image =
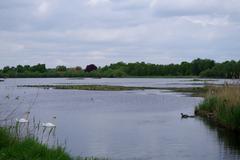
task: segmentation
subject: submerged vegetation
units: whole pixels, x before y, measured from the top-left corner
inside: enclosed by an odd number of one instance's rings
[[[107,65],[103,67],[97,67],[93,64],[87,65],[84,70],[79,66],[71,68],[67,68],[66,66],[58,66],[55,68],[46,68],[45,64],[38,64],[33,66],[25,65],[19,65],[16,67],[11,67],[7,66],[0,70],[0,77],[11,78],[23,78],[48,77],[200,77],[223,78],[240,78],[240,61],[226,61],[222,63],[218,63],[213,60],[207,59],[196,59],[191,62],[183,62],[179,64],[170,64],[166,65],[146,63],[142,62],[130,63],[119,62],[114,64]]]
[[[207,95],[202,103],[197,107],[195,111],[196,115],[199,115],[208,118],[213,121],[222,126],[231,130],[240,131],[240,88],[239,84],[233,85],[229,85],[227,84],[221,87],[210,87]]]

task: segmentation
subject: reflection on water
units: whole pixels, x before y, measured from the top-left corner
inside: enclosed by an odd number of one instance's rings
[[[203,118],[199,118],[204,124],[207,127],[213,132],[217,134],[218,140],[219,145],[222,146],[222,152],[223,152],[229,156],[230,156],[235,159],[240,159],[240,137],[239,133],[227,130],[223,128],[219,127],[214,123],[210,121]]]

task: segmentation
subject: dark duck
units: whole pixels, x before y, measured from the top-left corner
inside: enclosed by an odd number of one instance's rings
[[[196,116],[192,115],[189,115],[181,113],[181,118],[194,118]]]

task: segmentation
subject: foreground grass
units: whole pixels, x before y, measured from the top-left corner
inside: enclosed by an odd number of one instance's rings
[[[240,86],[238,85],[224,85],[226,86],[218,87],[213,87],[209,88],[209,91],[203,102],[197,107],[196,106],[195,112],[196,114],[201,116],[206,117],[212,120],[218,124],[226,128],[237,131],[240,131]]]
[[[60,147],[55,148],[51,149],[49,148],[45,145],[41,144],[34,140],[30,138],[27,138],[23,140],[21,140],[17,138],[10,135],[6,129],[2,128],[0,128],[0,160],[69,160],[72,158]]]
[[[10,134],[9,133],[7,129],[3,128],[0,127],[0,160],[104,160],[100,158],[88,157],[78,157],[74,158],[69,155],[69,154],[65,152],[65,150],[61,147],[50,148],[46,145],[38,143],[37,141],[31,138],[26,138],[22,140],[21,140]]]

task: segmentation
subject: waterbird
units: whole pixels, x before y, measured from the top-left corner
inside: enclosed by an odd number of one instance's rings
[[[194,118],[196,116],[192,115],[189,115],[181,113],[181,118]]]
[[[17,119],[15,120],[19,123],[29,123],[28,117],[30,113],[31,112],[25,112],[24,117],[19,119]]]
[[[45,122],[47,123],[42,123],[43,128],[44,127],[51,128],[55,128],[56,126],[56,125],[50,122]],[[54,116],[53,119],[54,121],[56,118],[56,116]]]

